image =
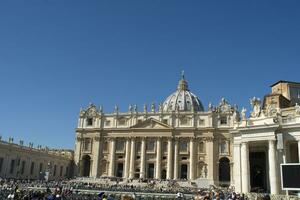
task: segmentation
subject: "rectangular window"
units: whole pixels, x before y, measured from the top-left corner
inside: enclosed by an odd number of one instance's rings
[[[163,119],[163,123],[166,124],[168,124],[168,119]]]
[[[111,121],[110,120],[106,120],[105,122],[105,126],[108,127],[111,125]]]
[[[11,159],[10,170],[10,174],[13,174],[14,172],[15,162],[14,158],[12,161]]]
[[[163,142],[162,151],[163,153],[167,153],[168,149],[168,142]]]
[[[87,126],[92,126],[93,124],[93,118],[87,118]]]
[[[203,119],[199,119],[199,126],[204,126],[205,124],[205,120]]]
[[[91,139],[89,138],[85,138],[84,141],[84,151],[91,151]]]
[[[139,141],[137,142],[136,143],[136,152],[140,153],[141,151],[141,142]]]
[[[35,163],[33,161],[31,164],[30,170],[30,174],[33,175],[34,171],[34,167]]]
[[[22,161],[21,168],[21,175],[23,175],[25,171],[25,166],[26,162],[24,161]]]
[[[155,145],[155,141],[148,141],[146,147],[147,151],[154,151]]]
[[[0,173],[2,170],[3,166],[4,158],[0,157]]]
[[[227,141],[221,141],[221,143],[219,145],[219,150],[220,154],[228,154],[228,145]]]
[[[181,141],[180,144],[180,152],[188,152],[188,142],[186,141]]]
[[[222,116],[220,119],[220,124],[222,125],[226,125],[227,123],[227,116]]]
[[[183,117],[185,118],[181,118],[180,121],[180,125],[188,125],[189,120],[187,119],[189,118]]]
[[[125,126],[126,124],[126,119],[124,118],[120,118],[118,121],[118,125],[121,126]]]
[[[121,139],[117,139],[116,150],[118,152],[124,152],[125,145],[125,141]]]

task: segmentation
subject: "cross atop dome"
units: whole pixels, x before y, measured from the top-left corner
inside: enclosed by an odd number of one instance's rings
[[[184,70],[181,71],[182,80],[185,80]]]
[[[177,90],[181,90],[180,91],[182,90],[187,91],[190,90],[188,88],[188,84],[186,80],[185,79],[184,70],[182,70],[181,75],[181,81],[180,79],[178,85]]]

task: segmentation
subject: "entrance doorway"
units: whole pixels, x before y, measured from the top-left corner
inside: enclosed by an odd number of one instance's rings
[[[219,160],[219,182],[220,186],[229,186],[230,184],[230,162],[228,158],[224,157]]]
[[[119,178],[123,177],[123,163],[119,163],[118,162],[117,167],[116,177],[121,177]]]
[[[148,178],[154,178],[154,163],[149,163],[148,166],[148,171],[147,169],[148,173]]]
[[[89,177],[90,173],[90,169],[91,157],[89,155],[85,155],[84,157],[83,155],[82,162],[82,176],[85,177]]]
[[[251,192],[266,192],[267,190],[267,184],[266,165],[266,157],[265,152],[250,152],[249,156],[250,166],[250,178]]]
[[[187,177],[188,169],[187,171],[188,167],[187,164],[182,164],[180,170],[181,174],[180,172],[180,178],[183,179],[187,179]]]

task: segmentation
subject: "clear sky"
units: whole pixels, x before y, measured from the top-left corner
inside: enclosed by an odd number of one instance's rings
[[[119,105],[121,111],[126,111],[129,104],[137,104],[141,109],[144,103],[161,102],[176,89],[181,70],[185,70],[186,77],[192,92],[199,96],[206,109],[209,102],[217,105],[223,95],[230,103],[249,108],[249,98],[256,96],[261,98],[270,91],[269,85],[280,79],[300,82],[300,1],[230,1],[216,1],[138,0],[134,1],[92,0],[87,1],[63,0],[0,0],[0,134],[4,140],[13,135],[17,143],[19,139],[24,139],[26,144],[31,142],[52,147],[73,148],[78,114],[80,107],[85,107],[91,102],[103,106],[106,112],[111,112],[115,104]]]

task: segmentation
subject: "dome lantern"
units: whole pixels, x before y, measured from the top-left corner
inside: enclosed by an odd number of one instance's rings
[[[185,80],[184,71],[182,71],[181,76],[181,81],[180,79],[177,88],[177,90],[173,93],[164,101],[163,106],[163,110],[164,112],[177,111],[189,111],[191,112],[204,111],[203,105],[199,99],[196,95],[189,91],[187,81]]]

